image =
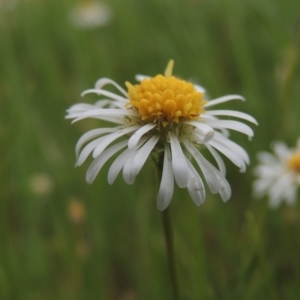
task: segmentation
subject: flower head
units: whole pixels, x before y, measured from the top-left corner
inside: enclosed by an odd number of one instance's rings
[[[294,204],[296,199],[296,193],[300,183],[300,137],[297,142],[296,148],[292,149],[288,148],[285,143],[277,141],[273,145],[274,154],[266,152],[260,152],[258,155],[258,159],[261,163],[254,170],[255,174],[258,178],[253,184],[255,197],[261,197],[264,195],[268,195],[270,199],[270,205],[273,207],[277,207],[280,203],[280,202],[285,200],[289,204]]]
[[[208,110],[212,106],[232,100],[244,100],[243,96],[235,95],[224,96],[210,101],[205,100],[205,90],[201,87],[172,76],[173,63],[171,59],[164,74],[153,77],[138,75],[137,79],[141,83],[134,85],[126,81],[127,91],[110,79],[104,78],[98,80],[94,89],[88,90],[82,94],[94,93],[105,98],[100,100],[93,105],[81,103],[73,106],[68,110],[66,118],[74,119],[73,123],[86,118],[93,118],[109,121],[118,125],[114,127],[100,128],[89,131],[80,138],[76,146],[77,165],[81,165],[93,151],[94,160],[87,171],[86,178],[87,182],[92,183],[106,161],[116,153],[121,152],[112,164],[108,173],[108,182],[112,184],[121,170],[126,183],[133,184],[136,176],[141,170],[149,155],[158,155],[159,166],[162,170],[161,182],[158,194],[157,205],[160,210],[165,209],[169,204],[173,195],[174,185],[174,180],[180,188],[187,188],[191,197],[197,206],[205,202],[205,189],[201,177],[191,161],[194,159],[212,193],[219,193],[223,201],[227,201],[231,195],[231,189],[225,177],[225,165],[218,152],[222,153],[244,172],[249,161],[249,157],[243,148],[229,139],[229,129],[241,132],[251,137],[254,133],[249,126],[236,120],[222,120],[216,116],[236,117],[256,124],[255,119],[249,115],[237,111],[227,110]],[[217,163],[218,169],[204,157],[200,150],[205,148],[208,150]],[[102,88],[108,84],[112,85],[119,91],[120,95],[108,91]],[[123,140],[114,143],[122,136]]]

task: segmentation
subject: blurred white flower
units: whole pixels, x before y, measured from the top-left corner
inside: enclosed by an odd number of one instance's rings
[[[268,194],[270,200],[270,207],[276,207],[284,200],[289,204],[295,204],[297,189],[300,184],[300,138],[299,138],[295,149],[289,149],[285,143],[277,141],[272,146],[274,154],[266,152],[260,152],[258,155],[258,159],[260,163],[254,170],[255,175],[259,178],[253,183],[254,195],[258,198]]]
[[[231,195],[231,189],[225,177],[225,165],[218,151],[227,157],[244,172],[249,161],[249,157],[243,148],[229,139],[229,129],[243,133],[251,137],[254,133],[249,126],[239,121],[218,119],[217,116],[236,117],[256,124],[255,119],[245,113],[229,110],[207,110],[212,106],[232,100],[245,100],[240,95],[228,95],[209,101],[204,100],[205,90],[201,87],[172,76],[173,61],[170,61],[164,74],[153,77],[138,75],[137,79],[141,83],[136,85],[126,82],[127,92],[111,79],[103,78],[97,81],[94,89],[87,90],[83,94],[93,93],[105,97],[93,105],[82,103],[74,105],[68,110],[66,118],[71,119],[75,122],[87,118],[93,118],[112,122],[118,126],[103,128],[98,128],[85,133],[79,140],[76,146],[77,163],[79,167],[93,151],[94,160],[87,171],[86,177],[87,183],[92,183],[104,164],[115,154],[125,148],[112,164],[108,173],[108,182],[112,185],[122,168],[124,180],[128,184],[133,184],[137,175],[140,171],[150,154],[158,154],[157,165],[162,172],[162,176],[157,201],[158,209],[163,210],[169,205],[173,194],[174,186],[174,180],[180,188],[187,188],[191,197],[196,205],[202,204],[205,200],[205,190],[203,182],[196,168],[192,165],[191,160],[195,160],[212,193],[219,193],[223,201],[227,201]],[[219,170],[210,163],[201,153],[201,148],[207,148],[218,165]],[[120,92],[120,96],[102,88],[108,84],[112,85]],[[126,138],[107,148],[110,145],[121,137]]]
[[[111,20],[112,16],[112,12],[110,7],[106,4],[95,1],[81,1],[71,9],[69,17],[73,25],[77,27],[90,29],[104,26]]]

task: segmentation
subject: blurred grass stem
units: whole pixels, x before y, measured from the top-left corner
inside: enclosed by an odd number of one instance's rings
[[[168,208],[163,211],[162,212],[162,220],[164,231],[166,246],[167,255],[169,272],[173,297],[174,300],[179,300],[179,295],[178,282],[176,274],[176,272],[174,254],[174,250],[173,235],[170,216],[170,208]]]
[[[179,300],[179,294],[178,281],[176,271],[175,262],[174,247],[173,234],[170,213],[170,205],[169,207],[162,211],[162,223],[164,232],[166,247],[166,252],[168,261],[169,277],[170,275],[171,286],[173,297],[174,300]],[[157,163],[158,177],[161,180],[163,170],[164,154],[163,152],[159,155]]]

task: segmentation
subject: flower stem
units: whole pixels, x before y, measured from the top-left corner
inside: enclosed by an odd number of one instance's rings
[[[164,231],[165,236],[166,246],[167,255],[169,272],[173,297],[174,300],[179,300],[179,294],[178,283],[176,273],[174,254],[173,238],[173,234],[171,225],[171,221],[170,217],[169,208],[168,208],[163,211],[162,212],[162,220]]]

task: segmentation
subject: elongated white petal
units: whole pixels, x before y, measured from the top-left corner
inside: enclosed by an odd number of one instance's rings
[[[102,89],[105,85],[110,84],[114,86],[126,97],[128,97],[126,91],[119,85],[114,81],[108,78],[102,78],[98,80],[95,85],[95,89]]]
[[[285,166],[283,166],[277,162],[277,164],[272,166],[263,164],[258,166],[254,169],[254,174],[257,176],[268,178],[275,178],[279,176],[285,172],[286,170]]]
[[[74,120],[71,122],[73,123],[86,118],[105,116],[137,116],[137,114],[136,112],[132,110],[112,109],[92,109],[94,110],[90,110],[83,113]]]
[[[145,163],[148,157],[155,146],[159,139],[159,135],[156,135],[152,137],[137,151],[137,152],[132,163],[134,172],[135,176],[136,175],[138,174]]]
[[[135,79],[140,82],[145,79],[149,79],[151,77],[149,76],[139,74],[135,76]]]
[[[247,153],[241,146],[236,143],[232,141],[222,134],[218,132],[215,132],[215,135],[214,139],[217,140],[221,142],[233,151],[239,156],[248,164],[251,162]]]
[[[219,141],[217,140],[212,140],[208,143],[224,155],[229,159],[237,166],[243,171],[245,171],[245,164],[244,160],[233,151],[225,145]]]
[[[222,176],[223,177],[220,184],[221,187],[219,193],[223,202],[227,202],[230,199],[231,195],[231,188],[227,180]]]
[[[94,181],[97,175],[100,171],[103,166],[112,156],[123,148],[127,145],[127,139],[123,141],[118,143],[111,147],[106,150],[92,162],[87,171],[86,176],[86,181],[90,184]]]
[[[91,118],[100,120],[104,121],[107,121],[114,124],[124,125],[124,117],[122,116],[118,117],[108,116],[96,116]]]
[[[196,90],[201,93],[205,93],[206,92],[205,88],[200,85],[196,84],[193,84]]]
[[[210,111],[206,111],[205,114],[208,115],[215,116],[220,115],[227,116],[231,116],[243,119],[253,123],[257,125],[258,125],[257,121],[252,116],[245,113],[243,113],[238,111],[226,110],[214,110]]]
[[[206,195],[205,194],[205,190],[203,182],[194,167],[188,159],[187,158],[187,163],[189,170],[189,179],[187,187],[190,195],[194,203],[198,206],[199,206],[204,203]]]
[[[257,155],[257,159],[262,163],[267,164],[272,166],[273,165],[278,163],[278,161],[274,155],[270,153],[263,151],[264,152],[259,152]]]
[[[117,139],[136,130],[140,127],[139,125],[135,125],[130,127],[124,128],[118,131],[106,136],[99,145],[95,148],[93,152],[93,156],[94,158],[101,154],[104,149],[110,144]]]
[[[239,95],[226,95],[228,96],[223,96],[210,101],[203,106],[205,108],[209,107],[225,102],[233,100],[240,100],[245,101],[245,98]]]
[[[94,105],[83,103],[79,103],[74,105],[73,105],[68,109],[66,110],[68,114],[66,117],[67,118],[72,118],[69,116],[77,113],[79,113],[92,109],[96,108],[95,107]]]
[[[186,147],[186,148],[191,154],[198,164],[212,193],[220,193],[221,197],[224,202],[228,200],[231,196],[231,189],[226,179],[210,162],[206,160],[198,150],[189,142],[185,140],[183,142]]]
[[[121,153],[113,163],[110,168],[108,174],[108,183],[111,184],[114,182],[117,176],[128,160],[136,151],[139,147],[140,147],[145,143],[146,139],[145,137],[142,137],[136,147],[133,149],[128,149],[128,148],[122,153]]]
[[[113,132],[118,130],[118,127],[114,127],[116,128],[99,128],[89,131],[83,135],[81,137],[78,141],[75,148],[76,156],[78,157],[79,152],[82,146],[88,141],[96,137],[104,134]]]
[[[172,198],[174,189],[174,181],[171,155],[169,147],[169,145],[165,145],[164,157],[164,161],[163,165],[162,176],[159,190],[157,200],[157,208],[161,211],[162,211],[167,208]]]
[[[205,143],[209,141],[209,140],[213,138],[214,134],[214,129],[210,126],[204,123],[195,121],[187,121],[184,123],[194,126],[204,134],[204,138],[200,140],[202,141],[201,142]]]
[[[185,156],[183,152],[179,142],[175,134],[171,133],[170,134],[170,138],[172,157],[172,163],[175,180],[178,186],[182,188],[186,187],[188,182],[188,171],[187,164],[185,158]]]
[[[127,159],[124,165],[123,170],[123,177],[125,182],[130,185],[134,183],[136,175],[134,174],[134,170],[132,164],[133,166],[133,161],[135,157],[136,152],[132,152],[131,156]]]
[[[142,136],[156,126],[156,124],[154,123],[148,123],[139,129],[133,134],[129,140],[128,144],[128,148],[130,149],[134,148]]]
[[[102,95],[118,101],[124,102],[128,102],[129,101],[128,98],[123,98],[125,97],[120,96],[108,91],[96,89],[91,89],[84,91],[81,95],[82,97],[90,93],[94,93],[98,95]]]
[[[208,144],[206,144],[207,149],[210,151],[217,163],[220,171],[223,176],[227,175],[226,174],[226,168],[223,160],[216,150]]]
[[[132,154],[127,160],[124,165],[123,170],[123,177],[126,183],[129,184],[133,184],[135,180],[135,178],[138,172],[136,172],[136,162],[135,164],[136,159],[135,158],[141,153],[139,152],[143,152],[144,147],[147,147],[147,144],[149,141],[146,144],[147,139],[146,137],[142,137],[139,141],[137,145],[136,145]],[[142,159],[146,160],[149,154],[144,157],[142,153]]]
[[[125,107],[124,103],[111,100],[107,99],[102,99],[95,102],[95,106],[98,108],[118,108],[125,109]]]
[[[134,152],[134,150],[130,149],[126,149],[125,151],[120,154],[112,164],[109,170],[108,175],[108,182],[109,184],[113,184],[113,183],[121,170],[126,162]]]
[[[218,193],[219,189],[219,185],[217,180],[215,177],[213,172],[210,172],[210,168],[207,166],[208,162],[206,160],[200,153],[192,144],[187,141],[183,142],[188,151],[196,161],[197,162],[212,193]]]
[[[106,137],[100,137],[86,145],[81,152],[77,160],[77,161],[76,165],[78,166],[82,165],[89,155],[97,146],[97,145],[101,143],[101,141]]]
[[[253,189],[254,195],[256,198],[260,198],[261,197],[268,192],[268,190],[274,182],[274,179],[272,178],[267,178],[269,179],[258,180],[254,181],[253,185]]]
[[[276,181],[271,187],[269,191],[270,198],[271,200],[270,205],[273,207],[277,207],[279,204],[281,199],[283,199],[285,188],[290,182],[290,178],[289,174],[282,174],[282,176],[278,177]]]
[[[283,160],[284,160],[291,154],[291,150],[289,149],[285,143],[279,141],[275,141],[277,142],[274,142],[272,146],[273,146],[274,153],[278,156],[277,157]]]
[[[238,121],[230,120],[217,120],[213,121],[208,121],[205,123],[212,127],[217,129],[218,128],[225,128],[237,131],[245,134],[251,137],[254,135],[253,130],[247,125]]]

